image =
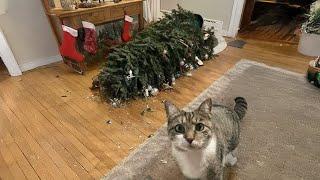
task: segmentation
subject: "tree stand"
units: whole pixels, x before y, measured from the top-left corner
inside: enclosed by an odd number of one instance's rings
[[[316,60],[310,61],[308,70],[307,74],[307,78],[309,82],[313,83],[314,85],[320,88],[320,58],[318,55],[318,58]]]

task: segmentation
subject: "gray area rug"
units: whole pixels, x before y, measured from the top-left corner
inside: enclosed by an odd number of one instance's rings
[[[320,90],[308,83],[303,75],[276,68],[271,67],[251,61],[242,60],[236,66],[215,82],[184,109],[189,110],[195,109],[201,102],[207,98],[212,98],[217,102],[231,105],[232,99],[237,96],[242,96],[247,99],[249,106],[248,113],[241,125],[241,138],[238,150],[238,162],[236,166],[232,168],[225,169],[225,179],[241,179],[245,180],[254,179],[270,179],[274,180],[283,179],[293,180],[298,179],[319,179],[320,175]],[[170,154],[171,149],[166,133],[166,126],[164,125],[157,134],[143,144],[127,158],[104,177],[104,179],[108,179],[166,180],[184,179],[176,164]]]

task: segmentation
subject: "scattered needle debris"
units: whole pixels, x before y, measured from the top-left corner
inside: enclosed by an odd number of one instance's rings
[[[155,135],[151,134],[147,137],[150,138],[154,136]]]
[[[147,105],[147,107],[140,113],[143,117],[145,114],[145,113],[150,112],[154,112],[154,110],[153,109],[149,107],[149,105]]]
[[[161,160],[159,161],[163,164],[167,164],[167,161],[165,160]]]
[[[106,123],[108,124],[112,124],[112,121],[111,120],[107,120]]]

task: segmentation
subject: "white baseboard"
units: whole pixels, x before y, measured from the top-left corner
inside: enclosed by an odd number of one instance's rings
[[[24,72],[25,71],[26,71],[42,66],[57,62],[62,61],[62,59],[61,55],[55,55],[57,56],[52,56],[45,58],[36,59],[26,63],[19,64],[20,69]]]

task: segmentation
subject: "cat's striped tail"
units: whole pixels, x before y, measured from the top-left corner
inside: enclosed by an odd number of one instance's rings
[[[248,106],[246,99],[242,97],[236,97],[235,99],[235,103],[236,103],[234,107],[234,110],[237,114],[240,120],[242,120],[246,113],[247,109],[247,104]]]

